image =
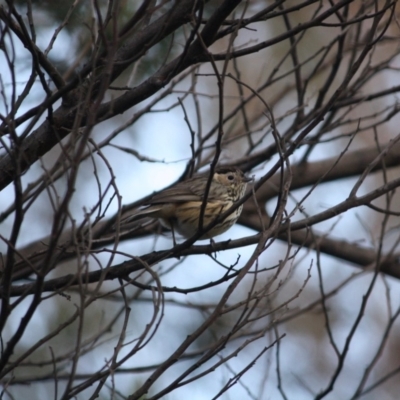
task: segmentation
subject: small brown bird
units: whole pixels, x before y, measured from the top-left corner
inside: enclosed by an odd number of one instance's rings
[[[200,214],[209,174],[198,175],[179,183],[156,194],[149,200],[148,206],[138,211],[126,219],[122,223],[138,220],[147,217],[159,219],[162,225],[172,230],[173,236],[176,231],[188,239],[198,231]],[[203,228],[213,222],[220,215],[226,211],[245,194],[247,184],[251,179],[247,178],[239,168],[217,168],[214,173],[207,199],[203,220]],[[228,230],[238,219],[242,210],[242,205],[202,236],[200,240],[214,237]]]

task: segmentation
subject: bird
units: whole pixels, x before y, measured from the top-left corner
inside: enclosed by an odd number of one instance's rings
[[[169,187],[156,194],[149,199],[144,208],[137,210],[132,215],[121,221],[122,225],[148,217],[160,220],[161,224],[172,231],[173,239],[175,244],[175,231],[186,238],[192,237],[199,230],[199,220],[209,177],[209,173],[203,173]],[[231,207],[236,202],[244,196],[248,182],[252,180],[246,176],[238,167],[219,167],[214,171],[210,186],[203,218],[202,228],[205,228]],[[242,211],[243,206],[241,205],[229,215],[202,235],[198,240],[210,239],[227,231],[238,219]]]

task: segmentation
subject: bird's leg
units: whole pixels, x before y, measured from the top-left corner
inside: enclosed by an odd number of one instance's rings
[[[174,225],[171,220],[171,222],[170,225],[172,234],[173,242],[173,246],[175,247],[177,245],[175,235]],[[180,256],[176,256],[177,259],[180,260]]]
[[[171,229],[173,241],[174,248],[176,245],[176,241],[174,227],[174,225],[171,220],[170,227],[171,225]]]
[[[215,244],[216,244],[213,238],[210,238],[210,242],[211,252],[212,253],[215,248]],[[215,253],[215,260],[217,257],[217,251],[213,252]]]

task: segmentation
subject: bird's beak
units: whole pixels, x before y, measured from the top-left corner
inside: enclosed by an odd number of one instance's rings
[[[245,175],[244,174],[243,181],[246,183],[253,181],[253,178],[251,177],[249,177]]]

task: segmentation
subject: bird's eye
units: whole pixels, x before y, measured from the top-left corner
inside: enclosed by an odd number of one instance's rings
[[[234,176],[233,175],[229,175],[227,176],[228,180],[233,181],[234,180]]]

